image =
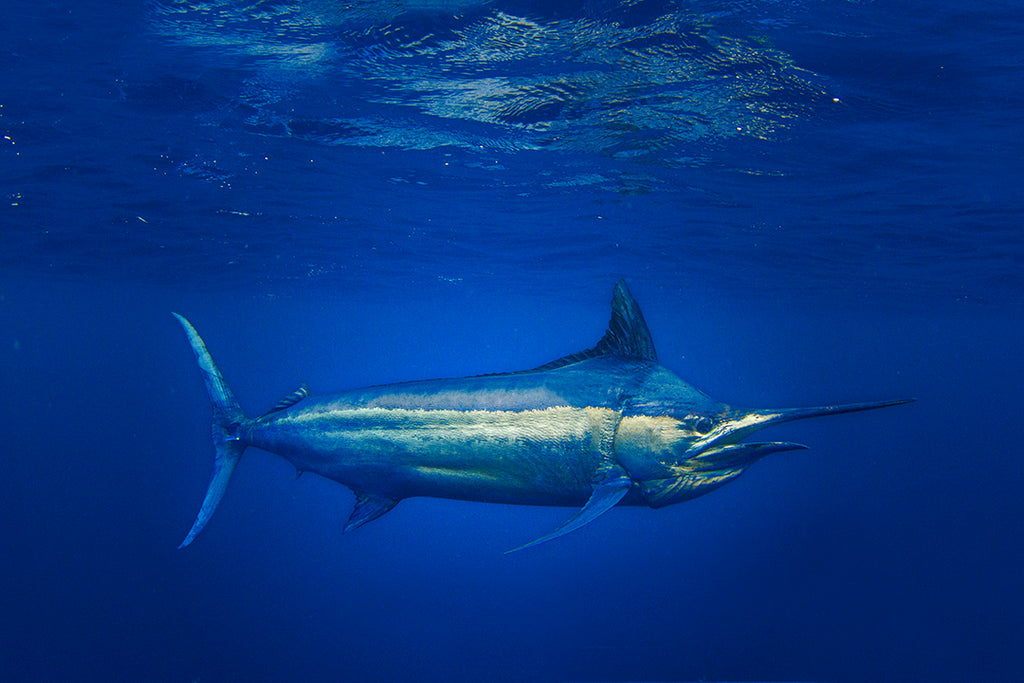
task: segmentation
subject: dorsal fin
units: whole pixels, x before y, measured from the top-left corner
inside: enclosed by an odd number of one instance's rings
[[[534,370],[550,370],[592,358],[605,355],[615,355],[631,358],[653,361],[658,361],[651,335],[639,306],[627,287],[624,280],[619,280],[614,288],[611,318],[606,332],[596,345],[592,348],[563,357],[539,367]]]
[[[276,412],[278,412],[294,405],[309,395],[309,387],[303,382],[295,391],[284,397],[274,406],[257,419],[261,419]]]

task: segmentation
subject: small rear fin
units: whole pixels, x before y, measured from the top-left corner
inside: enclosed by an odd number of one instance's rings
[[[229,480],[246,445],[237,436],[238,428],[246,419],[233,395],[213,361],[203,341],[193,326],[183,316],[173,313],[185,331],[203,375],[213,409],[212,436],[215,448],[214,470],[200,511],[188,534],[178,549],[186,547],[196,538],[211,518],[224,494]]]
[[[638,304],[623,280],[619,280],[614,289],[612,301],[612,312],[607,331],[595,346],[589,349],[563,357],[534,369],[534,371],[550,370],[604,355],[614,355],[656,362],[657,357],[651,334]]]
[[[294,405],[302,400],[309,395],[309,387],[303,382],[295,391],[283,398],[269,410],[256,419],[262,419],[272,414],[286,409]]]

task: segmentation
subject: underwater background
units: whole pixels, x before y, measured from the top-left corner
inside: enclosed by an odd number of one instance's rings
[[[1024,5],[1006,0],[473,1],[469,0],[7,0],[0,25],[0,435],[0,681],[288,681],[1021,680],[1024,676],[1024,466],[1021,440],[1024,312]],[[174,310],[193,321],[248,415],[259,415],[305,380],[315,394],[386,382],[526,369],[593,345],[605,330],[613,284],[623,277],[644,310],[662,364],[715,398],[740,407],[782,407],[917,397],[912,405],[775,426],[765,438],[806,443],[811,450],[772,455],[720,491],[667,509],[616,508],[575,534],[515,554],[504,552],[557,528],[573,511],[412,498],[357,532],[340,534],[355,497],[345,488],[250,448],[212,521],[192,547],[176,550],[199,508],[212,465],[208,398]]]

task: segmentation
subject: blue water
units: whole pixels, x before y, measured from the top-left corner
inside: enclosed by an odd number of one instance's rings
[[[1024,143],[1019,133],[1024,101],[1024,9],[1012,1],[711,1],[372,0],[9,2],[0,21],[0,534],[0,680],[105,681],[1020,680],[1024,675],[1024,469],[1020,444],[1024,281]],[[340,534],[354,496],[261,451],[248,450],[214,519],[192,547],[176,550],[198,510],[212,464],[208,404],[195,362],[171,310],[195,323],[248,414],[260,414],[305,380],[315,393],[393,381],[524,369],[592,345],[604,331],[613,283],[623,276],[643,308],[664,365],[731,405],[779,407],[917,396],[913,405],[774,427],[767,438],[809,444],[811,450],[774,455],[714,494],[663,510],[615,509],[577,533],[517,554],[503,552],[555,529],[572,511],[413,499],[353,534]]]

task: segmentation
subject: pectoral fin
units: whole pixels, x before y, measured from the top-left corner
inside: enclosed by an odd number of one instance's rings
[[[608,476],[594,485],[592,494],[582,509],[574,516],[554,531],[531,542],[508,551],[505,554],[519,551],[562,536],[582,527],[589,523],[617,504],[626,495],[633,483],[621,468],[617,467],[607,472]]]

